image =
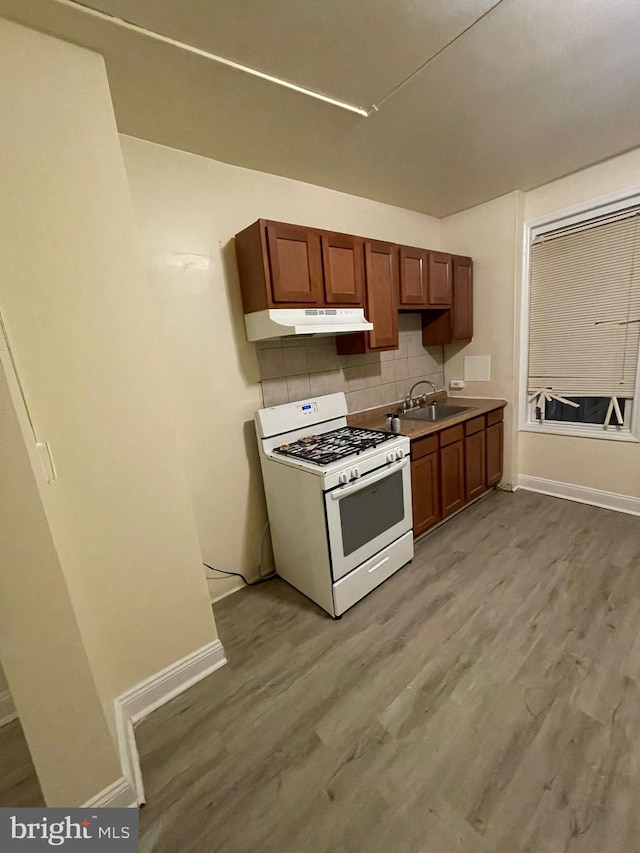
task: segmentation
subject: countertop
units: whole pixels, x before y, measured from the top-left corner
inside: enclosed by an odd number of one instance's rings
[[[507,401],[500,399],[451,397],[444,392],[439,392],[429,398],[443,404],[468,407],[468,410],[438,422],[431,422],[420,420],[413,420],[404,417],[400,419],[401,428],[399,433],[413,439],[433,434],[499,408],[503,408],[507,405]],[[361,427],[386,431],[386,414],[397,411],[399,404],[394,404],[347,415],[347,421],[350,426]]]

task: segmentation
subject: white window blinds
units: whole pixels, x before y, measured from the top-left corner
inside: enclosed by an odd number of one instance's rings
[[[640,215],[637,210],[601,221],[590,222],[559,232],[546,234],[535,239],[531,247],[530,330],[529,343],[529,393],[536,397],[545,389],[551,389],[553,396],[600,396],[613,398],[630,398],[634,396],[640,335]]]

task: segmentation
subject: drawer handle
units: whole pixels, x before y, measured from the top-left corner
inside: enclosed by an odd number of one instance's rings
[[[389,556],[385,557],[385,558],[375,565],[367,570],[369,572],[367,573],[372,573],[382,566],[383,565],[389,560]]]

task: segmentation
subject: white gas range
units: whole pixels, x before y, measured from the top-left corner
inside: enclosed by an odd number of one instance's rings
[[[336,618],[413,558],[413,546],[409,439],[400,435],[348,426],[345,395],[338,393],[260,410],[255,415],[262,469],[277,573]]]

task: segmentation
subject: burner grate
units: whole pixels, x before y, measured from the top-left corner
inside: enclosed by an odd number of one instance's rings
[[[346,457],[359,454],[397,437],[397,435],[375,430],[356,427],[342,427],[335,430],[317,435],[311,435],[274,449],[276,453],[316,464],[320,466],[326,465]]]

